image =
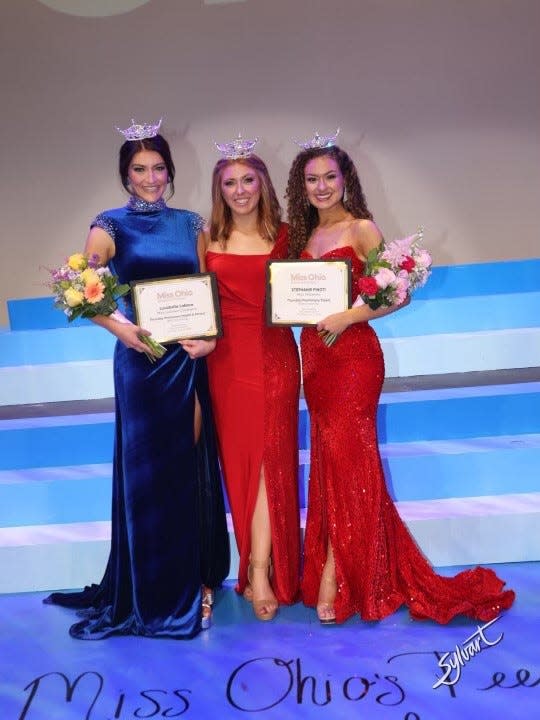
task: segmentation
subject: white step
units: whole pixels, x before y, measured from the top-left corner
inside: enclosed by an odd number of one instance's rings
[[[387,378],[470,372],[535,367],[540,366],[540,327],[501,330],[386,338],[381,339]],[[88,400],[114,396],[112,365],[112,359],[90,360],[0,367],[0,405],[34,404],[75,400]]]
[[[439,500],[409,501],[396,503],[399,512],[422,550],[435,567],[529,561],[540,561],[540,492]],[[101,579],[109,552],[110,524],[107,520],[97,522],[0,528],[0,593],[10,593],[78,588]],[[230,578],[237,577],[238,557],[229,516],[229,534],[231,542],[231,563]],[[306,520],[303,512],[302,526]]]

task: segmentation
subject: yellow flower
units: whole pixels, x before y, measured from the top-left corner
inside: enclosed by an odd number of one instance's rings
[[[92,304],[99,302],[103,299],[104,295],[104,285],[99,281],[96,283],[86,285],[84,292],[84,296],[87,301]]]
[[[87,260],[83,253],[76,253],[71,255],[68,259],[68,266],[73,270],[82,270],[87,267]]]
[[[84,296],[82,292],[78,291],[71,287],[65,291],[64,296],[66,302],[69,307],[75,307],[83,302]]]
[[[95,284],[100,283],[99,277],[93,268],[88,268],[81,272],[80,276],[82,280],[86,286]]]

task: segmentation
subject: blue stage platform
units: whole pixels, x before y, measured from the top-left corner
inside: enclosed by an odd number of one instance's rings
[[[101,578],[108,552],[114,405],[112,398],[112,336],[84,321],[70,327],[48,297],[8,301],[11,326],[0,332],[0,618],[0,714],[8,720],[133,720],[140,717],[239,718],[253,716],[267,720],[368,718],[376,720],[418,720],[487,717],[497,720],[536,717],[540,676],[536,650],[540,610],[540,412],[540,260],[435,268],[432,278],[406,310],[374,323],[383,345],[388,372],[378,416],[380,446],[389,489],[405,522],[432,563],[445,575],[471,564],[491,564],[517,593],[516,605],[483,632],[491,644],[458,666],[447,682],[434,687],[442,676],[441,658],[449,652],[454,661],[480,626],[459,618],[445,627],[411,621],[405,608],[377,624],[354,618],[340,627],[322,628],[313,613],[300,604],[281,609],[274,623],[257,623],[249,605],[232,591],[238,560],[234,548],[230,578],[217,596],[212,629],[189,642],[122,637],[91,643],[73,640],[66,631],[77,618],[71,611],[40,604],[46,590],[78,587]],[[304,514],[309,474],[309,422],[305,402],[301,399],[299,493]]]
[[[383,345],[388,373],[378,415],[378,431],[388,485],[402,515],[429,559],[438,566],[540,560],[540,483],[537,470],[540,461],[540,259],[464,266],[438,267],[407,309],[374,323]],[[99,577],[108,552],[111,469],[114,417],[111,359],[115,338],[85,320],[70,326],[48,297],[8,301],[10,327],[0,334],[0,560],[5,570],[0,579],[0,593],[79,586]],[[299,496],[305,509],[309,474],[309,420],[304,400],[300,400],[300,449]],[[234,551],[231,578],[235,577],[237,557]]]

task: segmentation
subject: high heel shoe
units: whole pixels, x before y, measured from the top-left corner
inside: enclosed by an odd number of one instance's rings
[[[242,594],[243,597],[246,601],[251,603],[253,600],[253,591],[250,580],[251,576],[251,572],[250,568],[251,564],[251,558],[248,566],[247,573],[248,577],[248,581],[246,585]],[[269,580],[273,574],[273,567],[269,559],[270,566],[269,573]]]
[[[272,566],[270,558],[265,561],[255,561],[250,558],[250,562],[248,568],[248,580],[251,590],[251,594],[253,609],[256,618],[262,621],[268,621],[274,618],[278,610],[278,603],[275,597],[269,597],[261,599],[256,599],[253,590],[253,569],[265,570],[269,581],[272,574]]]
[[[212,589],[202,585],[201,598],[202,613],[201,620],[201,628],[203,631],[209,629],[212,624],[212,608],[214,601],[214,597]]]
[[[321,625],[332,625],[336,623],[336,617],[334,608],[334,604],[336,592],[336,582],[335,578],[326,576],[323,571],[320,584],[319,593],[316,609],[318,618]]]

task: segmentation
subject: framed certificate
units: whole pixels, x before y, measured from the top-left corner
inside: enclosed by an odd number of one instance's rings
[[[302,326],[313,325],[329,315],[344,311],[350,307],[351,299],[351,261],[347,259],[319,260],[271,260],[267,262],[266,277],[267,282],[266,295],[266,312],[268,325]]]
[[[207,339],[221,337],[222,331],[216,280],[214,273],[208,272],[182,276],[136,281],[131,284],[136,323],[151,333],[153,339],[160,343],[171,343],[183,339]]]

